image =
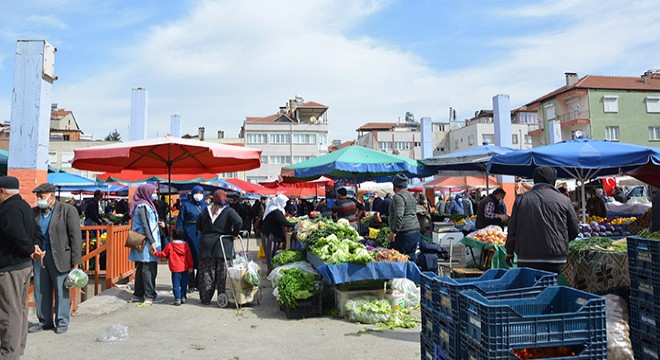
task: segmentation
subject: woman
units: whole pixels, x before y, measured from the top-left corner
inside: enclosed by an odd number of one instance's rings
[[[184,239],[189,245],[193,259],[194,267],[194,272],[188,274],[189,291],[193,291],[196,287],[195,274],[199,268],[199,258],[200,240],[201,234],[196,226],[197,218],[207,209],[207,204],[205,201],[204,190],[201,186],[197,185],[192,188],[191,198],[182,204],[177,218],[176,227],[184,232]]]
[[[199,291],[201,303],[205,305],[209,305],[217,287],[218,294],[225,293],[226,280],[225,255],[230,262],[233,257],[233,247],[231,242],[224,241],[225,251],[224,255],[221,246],[222,237],[227,236],[237,237],[242,227],[242,219],[235,210],[228,205],[226,193],[222,190],[216,190],[213,195],[213,204],[207,207],[197,219],[196,225],[201,234],[199,256],[199,272],[197,278],[197,286]]]
[[[164,227],[164,223],[158,221],[157,210],[152,200],[157,199],[156,186],[149,184],[145,184],[138,187],[130,204],[129,213],[132,219],[132,230],[144,235],[147,237],[147,244],[141,253],[134,249],[130,249],[129,256],[129,260],[135,262],[136,271],[135,276],[135,287],[132,299],[133,302],[142,302],[146,304],[153,304],[156,299],[155,283],[157,272],[157,266],[158,258],[151,254],[157,251],[161,251],[160,235],[160,231],[159,227]]]
[[[275,250],[285,239],[284,227],[294,227],[296,223],[292,223],[286,220],[285,215],[285,207],[289,199],[284,194],[280,194],[268,201],[267,207],[263,216],[263,222],[261,227],[262,241],[264,245],[264,250],[266,257],[268,272],[269,274],[272,269],[272,257]]]

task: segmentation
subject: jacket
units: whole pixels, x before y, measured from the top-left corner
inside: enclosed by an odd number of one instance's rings
[[[578,219],[570,200],[549,184],[538,183],[528,192],[519,196],[515,201],[508,227],[508,237],[506,243],[506,250],[508,255],[517,254],[519,262],[565,263],[568,252],[568,243],[578,235]]]
[[[390,204],[389,213],[389,225],[392,233],[403,233],[413,231],[420,231],[420,226],[417,218],[416,203],[415,199],[411,193],[406,190],[402,190],[394,195]]]
[[[198,217],[196,227],[201,231],[199,259],[218,258],[223,259],[222,249],[219,242],[222,236],[230,235],[234,237],[238,236],[242,226],[242,219],[234,209],[226,205],[213,223],[209,211],[212,207],[209,207]],[[229,257],[233,249],[227,249],[225,246],[225,254]]]
[[[48,229],[48,234],[50,241],[50,249],[57,271],[61,273],[69,272],[73,266],[81,264],[82,248],[81,246],[82,242],[80,219],[76,208],[71,205],[63,203],[56,200],[51,210],[53,212]],[[33,214],[35,221],[39,222],[39,217],[43,210],[37,207],[33,207]]]
[[[92,200],[88,201],[85,207],[84,211],[85,219],[91,222],[93,222],[101,226],[102,222],[102,221],[99,214],[99,204],[96,200],[92,199]]]
[[[157,251],[154,255],[159,258],[168,258],[168,265],[171,272],[185,272],[189,269],[192,269],[194,265],[193,263],[192,254],[188,244],[182,240],[173,240],[172,242],[168,243],[163,251]]]
[[[280,210],[274,210],[269,213],[263,221],[262,225],[260,230],[265,236],[272,235],[275,240],[279,242],[283,242],[285,240],[284,227],[294,227],[295,223],[289,222],[284,215]]]
[[[0,272],[12,271],[27,268],[32,266],[32,262],[30,256],[34,251],[34,245],[43,246],[43,239],[40,228],[34,219],[33,212],[29,205],[18,194],[10,197],[0,204]]]
[[[481,229],[486,227],[490,225],[496,225],[500,226],[502,222],[500,218],[500,214],[498,212],[499,200],[492,194],[487,196],[479,202],[478,208],[477,210],[476,225],[475,225],[477,229]]]
[[[146,205],[140,205],[135,209],[132,221],[132,230],[145,235],[147,238],[147,243],[142,252],[139,252],[135,249],[131,248],[129,252],[129,260],[136,262],[155,262],[159,259],[149,253],[149,249],[152,244],[154,245],[157,251],[161,251],[160,229],[158,225],[158,218],[156,212],[150,207]]]

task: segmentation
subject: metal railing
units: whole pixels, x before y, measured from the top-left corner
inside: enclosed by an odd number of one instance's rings
[[[560,119],[560,123],[564,123],[576,120],[588,120],[590,119],[590,115],[589,111],[585,110],[584,111],[580,111],[578,112],[574,111],[564,114],[556,116]]]

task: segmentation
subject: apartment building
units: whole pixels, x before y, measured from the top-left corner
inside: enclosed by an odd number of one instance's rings
[[[421,145],[422,139],[420,123],[412,121],[398,123],[394,122],[372,122],[364,124],[357,129],[357,136],[356,145],[365,147],[415,159],[422,159],[422,154]],[[434,150],[439,144],[443,144],[445,138],[449,131],[449,123],[432,122],[433,144]]]
[[[550,144],[549,126],[552,121],[560,127],[562,140],[572,139],[578,130],[587,138],[625,142],[647,146],[657,146],[660,141],[660,70],[650,70],[638,77],[600,76],[589,75],[579,78],[577,73],[565,73],[566,85],[551,92],[527,104],[528,108],[536,111],[539,119],[539,127],[528,132],[533,138],[534,146]]]
[[[308,160],[328,152],[328,137],[327,106],[311,101],[305,102],[303,98],[296,96],[279,109],[277,113],[262,117],[247,117],[244,122],[239,136],[245,140],[245,146],[262,150],[262,167],[245,173],[246,181],[257,183],[263,181],[272,176],[279,175],[283,166]]]

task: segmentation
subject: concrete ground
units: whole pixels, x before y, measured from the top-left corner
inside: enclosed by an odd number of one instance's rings
[[[213,302],[208,306],[201,306],[197,291],[189,295],[189,303],[178,307],[173,306],[170,273],[166,264],[160,264],[157,281],[158,292],[165,302],[144,308],[127,302],[131,294],[130,289],[111,289],[83,303],[76,315],[72,317],[68,333],[58,335],[51,331],[45,331],[28,335],[28,342],[24,359],[195,359],[247,360],[254,359],[356,359],[420,359],[419,328],[407,330],[400,329],[385,332],[369,331],[373,326],[353,324],[345,320],[327,317],[298,320],[287,320],[283,312],[278,309],[269,281],[262,281],[263,290],[261,304],[245,307],[238,313],[234,307],[222,309]],[[110,326],[116,324],[128,326],[129,335],[125,340],[117,342],[100,342],[96,339]],[[256,242],[252,239],[250,247],[255,250]],[[30,321],[37,320],[32,315]]]

